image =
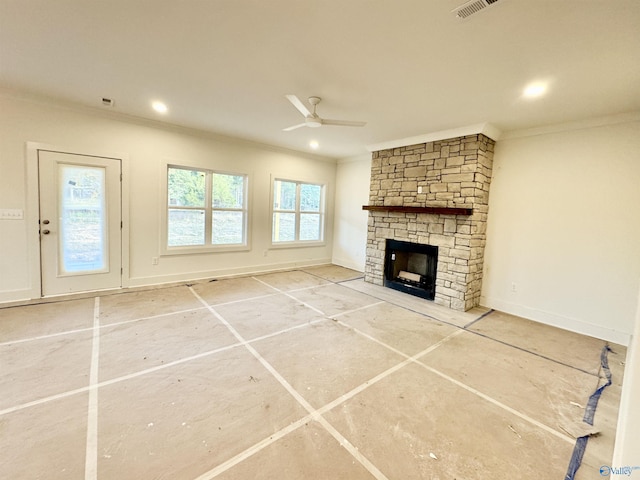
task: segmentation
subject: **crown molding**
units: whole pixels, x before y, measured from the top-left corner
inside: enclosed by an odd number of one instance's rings
[[[372,152],[431,142],[448,139],[467,136],[468,135],[482,134],[496,141],[501,138],[502,132],[496,127],[489,123],[480,123],[477,124],[429,133],[416,136],[374,144],[367,145],[367,149]]]
[[[636,122],[640,121],[640,111],[632,111],[619,114],[589,118],[577,121],[567,122],[527,129],[515,130],[503,133],[501,140],[513,139],[543,135],[591,128],[624,123]]]

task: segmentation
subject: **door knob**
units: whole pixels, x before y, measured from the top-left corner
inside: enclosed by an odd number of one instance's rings
[[[44,235],[46,235],[50,234],[50,230],[46,229],[42,231],[43,236]]]
[[[42,223],[46,225],[50,223],[50,221],[48,220],[43,220],[43,221]]]

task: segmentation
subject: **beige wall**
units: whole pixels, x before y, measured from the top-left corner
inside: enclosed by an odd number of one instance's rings
[[[26,176],[26,142],[37,142],[79,151],[120,153],[128,156],[130,197],[129,202],[130,235],[128,239],[129,261],[129,284],[133,286],[260,271],[329,262],[332,256],[333,234],[333,217],[336,165],[334,161],[278,149],[213,136],[139,120],[122,118],[89,109],[75,108],[17,96],[5,91],[0,94],[0,208],[24,209],[27,217],[35,215],[27,208],[28,186],[33,181]],[[160,257],[159,265],[153,266],[150,258],[160,256],[160,219],[163,206],[161,173],[166,161],[249,174],[251,219],[251,251]],[[327,225],[325,246],[300,248],[272,249],[270,242],[270,189],[272,175],[285,175],[289,178],[327,182]],[[0,302],[31,298],[39,288],[31,272],[37,239],[29,238],[26,220],[0,220]]]
[[[640,196],[640,120],[581,128],[501,140],[496,145],[492,186],[490,198],[482,305],[626,345],[633,330],[640,275],[640,225],[638,213]]]
[[[368,212],[362,210],[362,206],[368,204],[369,194],[369,181],[371,173],[371,153],[360,156],[346,159],[338,163],[337,170],[335,203],[336,209],[334,226],[333,263],[363,272],[365,268],[367,232]]]

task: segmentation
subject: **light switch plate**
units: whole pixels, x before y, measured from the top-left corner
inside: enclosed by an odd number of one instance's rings
[[[4,209],[0,209],[0,220],[22,220],[24,217],[23,210],[21,209],[6,209],[2,208]]]

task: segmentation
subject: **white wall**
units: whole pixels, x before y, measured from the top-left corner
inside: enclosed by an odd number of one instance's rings
[[[640,434],[640,410],[638,406],[640,402],[640,293],[639,291],[634,333],[627,354],[620,407],[617,426],[615,447],[612,465],[617,467],[624,466],[640,466]]]
[[[0,208],[24,209],[28,218],[35,213],[27,210],[26,142],[36,142],[88,152],[118,152],[128,155],[130,192],[129,285],[133,286],[260,271],[331,262],[333,240],[333,218],[336,164],[333,160],[202,134],[184,129],[167,127],[157,123],[119,117],[90,109],[70,107],[30,98],[21,98],[12,92],[0,91]],[[157,266],[152,265],[151,257],[160,256],[160,225],[162,189],[161,175],[163,164],[167,161],[216,169],[249,173],[251,220],[251,250],[247,252],[162,256]],[[272,175],[285,175],[289,178],[327,182],[327,225],[324,246],[317,247],[270,249],[270,233],[271,221],[269,199]],[[28,238],[26,220],[0,220],[0,302],[31,298],[39,288],[30,272],[30,244],[37,240]]]
[[[365,267],[367,234],[368,212],[363,210],[361,206],[369,204],[369,197],[371,166],[371,153],[343,160],[338,163],[336,178],[335,213],[333,253],[332,263],[337,264],[363,272]]]
[[[500,140],[496,145],[489,209],[482,305],[623,344],[627,343],[633,330],[640,280],[640,225],[638,209],[640,205],[640,124],[636,115],[631,121],[599,126],[577,128],[569,131],[542,133],[525,137]]]

